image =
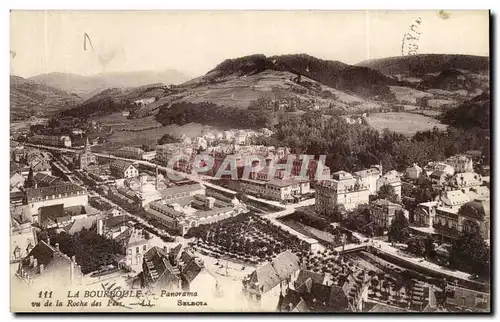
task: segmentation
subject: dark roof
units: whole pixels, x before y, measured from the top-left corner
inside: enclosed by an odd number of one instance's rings
[[[447,175],[445,174],[447,173],[441,170],[436,170],[434,171],[430,174],[431,179],[432,178],[436,178],[440,179],[443,175]]]
[[[117,216],[108,218],[103,222],[103,226],[108,228],[112,228],[116,226],[120,225],[127,222],[128,220],[127,216],[123,215],[119,216]]]
[[[38,172],[38,173],[35,174],[33,178],[35,182],[49,185],[59,182],[57,181],[61,181],[61,178],[53,176]]]
[[[44,241],[42,240],[34,247],[24,260],[23,264],[29,264],[30,255],[37,259],[38,263],[38,264],[42,264],[46,266],[46,265],[50,263],[54,257],[55,251],[55,250]]]
[[[300,271],[295,282],[295,285],[299,286],[303,284],[307,279],[311,278],[314,282],[322,284],[325,278],[325,276],[321,274],[306,270],[300,270]]]
[[[490,216],[490,199],[489,198],[485,199],[477,199],[467,203],[461,207],[466,208],[468,208],[474,211],[467,211],[466,214],[470,217],[477,219],[483,220],[486,215],[486,217]]]
[[[129,167],[134,165],[132,164],[134,163],[126,161],[122,160],[116,160],[110,164],[110,169],[118,171],[123,172],[129,168]]]
[[[64,209],[64,204],[57,204],[55,205],[39,207],[39,212],[40,218],[43,222],[43,219],[48,218],[54,219],[55,218],[63,217],[65,216]]]
[[[55,195],[56,197],[60,194],[63,195],[66,193],[70,193],[80,191],[85,192],[86,190],[84,188],[72,183],[64,183],[57,185],[48,187],[34,188],[27,189],[26,193],[28,201],[34,198],[43,198],[46,196],[50,196]]]

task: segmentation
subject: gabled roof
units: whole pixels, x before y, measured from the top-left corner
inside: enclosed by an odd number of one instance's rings
[[[262,294],[267,292],[272,289],[282,281],[287,278],[288,278],[296,271],[300,269],[298,257],[289,250],[279,254],[279,255],[269,263],[259,267],[250,274],[250,284]]]
[[[63,180],[61,178],[49,175],[39,172],[35,174],[33,178],[35,182],[40,183],[46,184],[47,185],[51,185],[59,182]]]
[[[126,171],[130,166],[133,166],[133,163],[131,162],[126,161],[122,160],[116,160],[110,164],[110,169],[122,172]]]
[[[311,280],[317,283],[323,284],[323,282],[325,278],[325,276],[321,274],[306,270],[300,270],[297,278],[295,282],[296,285],[302,285],[307,279],[311,278]]]

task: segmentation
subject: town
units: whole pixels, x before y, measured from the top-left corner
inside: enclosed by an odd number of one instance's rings
[[[74,127],[69,135],[18,133],[11,140],[11,262],[19,283],[32,285],[49,276],[66,285],[89,285],[94,280],[108,277],[126,283],[150,290],[193,291],[219,297],[238,296],[238,308],[270,311],[381,312],[481,312],[490,310],[489,280],[490,200],[488,167],[480,167],[481,151],[472,151],[419,165],[414,163],[403,172],[383,169],[381,164],[351,173],[341,170],[332,173],[321,158],[293,153],[287,147],[254,145],[251,137],[270,136],[269,129],[248,133],[242,130],[210,133],[197,137],[182,136],[176,143],[163,143],[148,151],[135,146],[126,146],[113,151],[94,152],[100,140],[90,140],[86,132],[97,126],[93,123],[86,129]],[[482,253],[478,259],[471,252]]]

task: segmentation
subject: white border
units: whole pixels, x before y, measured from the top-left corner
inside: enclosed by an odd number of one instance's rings
[[[389,9],[393,10],[438,9],[491,9],[494,14],[499,14],[499,1],[492,1],[478,0],[466,2],[452,1],[432,1],[422,0],[409,2],[380,0],[376,1],[366,1],[352,0],[340,2],[311,0],[305,1],[292,0],[282,1],[263,0],[243,1],[230,1],[214,0],[210,1],[196,0],[183,0],[176,3],[146,0],[136,1],[124,0],[114,3],[93,0],[79,1],[61,1],[47,0],[42,2],[33,0],[25,1],[1,1],[1,44],[0,57],[2,57],[1,71],[2,79],[2,104],[0,109],[1,135],[2,166],[3,170],[0,175],[2,179],[1,192],[2,207],[4,211],[4,229],[2,247],[5,252],[1,258],[8,258],[9,238],[7,218],[9,210],[8,192],[7,185],[8,177],[6,169],[9,165],[9,102],[9,66],[10,56],[8,52],[9,47],[9,9],[80,10],[119,10],[130,9],[143,10],[147,9],[160,10],[173,10],[177,9],[190,10],[220,10],[224,9],[237,10],[253,9],[262,10],[310,10],[314,9],[333,10],[340,10]],[[181,319],[185,321],[215,318],[210,316],[181,316],[177,317],[161,316],[154,317],[133,315],[105,316],[95,316],[91,317],[62,315],[58,320],[70,321],[75,319],[112,320],[120,321],[124,319],[142,320],[146,318],[155,320],[174,319]],[[0,265],[1,276],[4,280],[1,287],[2,321],[15,319],[15,315],[10,314],[9,273],[6,259],[5,264]],[[214,317],[218,319],[248,319],[264,321],[270,321],[285,318],[281,316],[249,316],[228,315]],[[410,316],[413,320],[455,319],[461,316]],[[307,318],[318,320],[322,318],[335,319],[343,319],[343,316],[308,316]],[[491,214],[495,217],[495,231],[499,231],[498,227],[500,220],[495,214]],[[348,320],[362,320],[362,316],[349,316]],[[494,191],[496,196],[492,200],[500,200],[498,191]],[[492,257],[498,258],[498,247]],[[305,316],[292,316],[292,319],[301,319]],[[496,70],[491,78],[498,79]],[[493,27],[497,30],[498,22],[498,17]],[[495,304],[497,304],[498,292],[495,292]],[[407,318],[408,316],[393,316],[397,318]],[[44,316],[32,317],[40,320]],[[500,113],[496,112],[495,122]],[[497,85],[493,90],[497,94]],[[495,157],[495,169],[498,162]],[[52,315],[44,319],[53,319]],[[493,141],[498,141],[498,134]],[[475,316],[467,316],[468,320]],[[379,317],[385,319],[387,315]],[[495,261],[496,267],[500,264]],[[369,316],[370,320],[375,317]]]

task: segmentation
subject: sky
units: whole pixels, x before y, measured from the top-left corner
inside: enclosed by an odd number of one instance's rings
[[[91,75],[102,72],[175,69],[193,77],[203,75],[225,59],[259,53],[267,56],[283,54],[306,53],[319,58],[353,64],[369,59],[388,57],[400,55],[403,36],[417,18],[421,18],[419,46],[418,53],[445,53],[489,56],[489,11],[447,11],[444,15],[434,11],[176,11],[11,11],[11,51],[15,52],[15,57],[11,56],[11,74],[27,77],[45,73],[58,72]],[[94,50],[88,45],[84,51],[84,33],[90,37]],[[109,64],[101,63],[109,58]]]

